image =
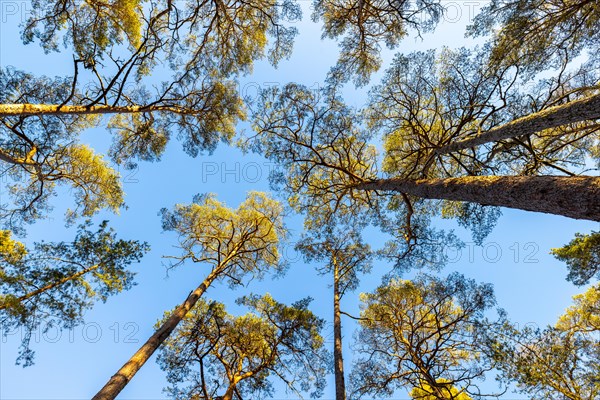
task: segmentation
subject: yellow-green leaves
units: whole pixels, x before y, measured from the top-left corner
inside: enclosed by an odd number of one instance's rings
[[[235,392],[246,398],[267,398],[272,391],[271,380],[280,379],[287,387],[298,394],[312,390],[313,397],[322,394],[327,366],[327,355],[323,348],[323,339],[320,333],[325,323],[308,309],[309,297],[289,306],[275,301],[270,294],[262,296],[252,295],[239,299],[237,303],[250,309],[248,313],[237,317],[227,313],[222,303],[200,300],[165,343],[158,358],[159,365],[168,373],[167,378],[172,387],[166,389],[176,399],[196,399],[209,400]]]
[[[558,259],[567,263],[569,271],[567,279],[577,285],[584,285],[600,272],[600,232],[593,232],[590,234],[583,234],[577,233],[574,239],[566,245],[560,248],[552,249],[551,253]]]
[[[180,256],[172,256],[178,264],[186,260],[208,263],[216,271],[229,279],[231,284],[240,284],[245,273],[251,273],[259,276],[269,269],[280,269],[284,264],[280,258],[279,247],[280,241],[285,239],[287,233],[283,221],[283,206],[264,193],[250,192],[245,201],[240,204],[237,209],[232,209],[219,202],[214,195],[197,196],[193,204],[186,205],[182,204],[176,205],[173,211],[161,210],[164,230],[172,230],[178,233],[180,245],[183,251]]]
[[[284,87],[263,91],[253,117],[254,129],[257,134],[252,143],[253,149],[260,151],[268,158],[278,164],[278,168],[272,175],[273,183],[282,188],[291,206],[298,211],[307,213],[307,227],[324,225],[327,221],[335,218],[350,219],[361,210],[369,210],[371,195],[360,190],[355,190],[353,186],[376,177],[377,152],[374,146],[368,142],[368,134],[360,129],[360,116],[342,102],[341,98],[325,91],[315,91],[301,85],[289,84]]]
[[[447,177],[477,171],[472,157],[455,154],[451,157],[433,154],[435,150],[463,136],[476,135],[485,124],[494,121],[491,114],[501,114],[493,104],[500,93],[496,93],[498,80],[503,81],[505,76],[486,76],[485,71],[485,52],[480,49],[471,50],[464,48],[453,50],[445,48],[440,51],[414,52],[409,55],[398,54],[383,79],[382,84],[371,90],[371,98],[367,113],[369,125],[372,129],[384,135],[385,158],[383,162],[384,171],[395,177],[414,179]]]
[[[413,400],[439,400],[439,398],[453,400],[472,400],[472,398],[463,391],[460,391],[445,379],[438,379],[435,386],[431,385],[427,382],[423,382],[420,387],[416,387],[409,393]]]
[[[445,279],[423,275],[419,275],[413,280],[392,280],[378,288],[374,293],[361,295],[361,316],[357,347],[360,357],[350,375],[355,394],[382,397],[391,396],[397,388],[413,388],[411,395],[416,399],[449,399],[456,394],[461,399],[467,400],[472,393],[477,393],[477,380],[494,368],[493,360],[487,357],[485,333],[499,327],[503,322],[503,315],[496,322],[485,319],[484,314],[495,302],[490,284],[479,284],[454,272]]]
[[[538,398],[555,398],[556,396],[578,400],[597,399],[600,395],[600,342],[599,338],[600,326],[600,287],[596,284],[582,294],[574,296],[574,304],[560,317],[555,325],[540,329],[525,328],[520,331],[515,330],[509,335],[502,337],[500,341],[501,345],[496,348],[496,359],[500,361],[498,367],[502,372],[502,380],[516,384],[520,392]]]
[[[110,119],[107,128],[114,133],[116,137],[110,151],[111,158],[120,165],[130,160],[135,158],[146,161],[158,161],[164,151],[170,136],[168,129],[162,124],[160,119],[156,119],[152,113],[145,114],[141,113],[133,114],[118,114]]]
[[[537,71],[555,67],[566,60],[570,61],[576,58],[586,48],[592,58],[597,56],[598,44],[596,40],[600,27],[600,9],[596,1],[566,0],[513,0],[508,2],[493,1],[488,4],[477,17],[468,31],[472,36],[492,34],[492,63],[501,67],[518,65],[527,68],[532,68]]]
[[[586,292],[573,297],[574,305],[570,306],[566,311],[559,319],[556,325],[557,329],[567,332],[573,331],[590,332],[600,332],[600,285],[591,286]]]
[[[369,80],[371,74],[378,70],[381,65],[380,51],[384,45],[394,49],[407,34],[408,28],[412,28],[418,32],[433,28],[442,14],[443,8],[437,0],[405,1],[393,4],[387,1],[376,0],[349,1],[345,0],[319,0],[314,2],[313,20],[321,19],[323,23],[323,36],[328,38],[339,39],[341,50],[339,60],[334,72],[337,78],[345,81],[351,79],[358,85],[365,85]]]
[[[77,203],[81,208],[80,215],[89,216],[104,208],[109,208],[116,212],[123,203],[123,193],[119,174],[109,166],[102,156],[95,154],[91,148],[85,145],[74,145],[67,148],[56,157],[57,173],[68,180],[74,190],[74,195]],[[77,215],[79,210],[73,210],[71,214]]]
[[[54,1],[44,0],[37,0],[31,11],[31,16],[25,25],[24,36],[25,42],[29,42],[38,37],[47,51],[58,49],[59,31],[65,29],[67,34],[63,37],[66,43],[71,42],[77,54],[89,65],[93,65],[97,57],[102,57],[103,53],[111,46],[125,43],[132,48],[136,48],[141,44],[143,23],[142,12],[142,0],[87,0],[83,1],[65,0]]]
[[[30,347],[30,339],[41,326],[56,326],[60,329],[65,328],[72,328],[83,321],[84,314],[96,301],[104,301],[110,296],[130,288],[133,284],[134,273],[128,269],[129,265],[139,261],[149,249],[146,243],[118,239],[105,220],[95,232],[88,230],[90,223],[81,225],[73,242],[47,242],[37,243],[27,249],[24,245],[12,239],[9,231],[0,231],[0,328],[5,331],[20,329],[22,342],[17,363],[23,362],[27,366],[33,362],[33,351]]]
[[[24,258],[27,253],[27,251],[24,244],[15,240],[11,238],[13,232],[6,230],[0,230],[0,260],[12,264],[17,263]],[[4,270],[0,266],[0,271]]]
[[[115,0],[114,3],[109,6],[109,10],[115,13],[116,21],[123,30],[127,37],[129,43],[135,48],[139,47],[142,37],[142,20],[141,16],[142,6],[142,0]]]

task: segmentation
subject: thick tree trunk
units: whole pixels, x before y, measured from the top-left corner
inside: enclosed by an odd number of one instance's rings
[[[82,276],[97,269],[101,265],[97,264],[82,270],[70,276],[64,278],[56,282],[52,283],[21,296],[17,300],[21,302],[28,299],[50,290]],[[4,309],[8,306],[3,304],[4,305],[0,305],[0,310]]]
[[[185,316],[189,310],[191,310],[206,290],[219,275],[219,269],[215,267],[203,282],[194,291],[190,293],[186,299],[155,332],[133,356],[112,376],[108,382],[91,400],[114,400],[117,396],[133,377],[159,347],[170,335]]]
[[[434,150],[434,155],[445,154],[451,152],[474,147],[483,144],[530,134],[536,133],[546,129],[552,128],[568,124],[597,119],[600,119],[600,94],[565,104],[549,108],[515,120],[509,123],[494,128],[475,137],[450,144]]]
[[[394,191],[429,199],[439,199],[470,202],[566,216],[571,218],[600,221],[600,177],[580,176],[470,176],[457,178],[416,180],[398,179],[385,179],[356,185],[356,189],[367,190]]]
[[[346,396],[344,372],[344,368],[342,348],[341,320],[340,305],[339,273],[339,268],[337,262],[334,262],[334,307],[334,364],[335,390],[336,400],[346,400]]]
[[[182,114],[193,114],[193,111],[184,109],[176,106],[119,106],[99,105],[95,106],[75,105],[45,104],[0,104],[0,117],[17,116],[46,115],[73,115],[96,114],[123,114],[144,113],[160,111],[164,111]]]

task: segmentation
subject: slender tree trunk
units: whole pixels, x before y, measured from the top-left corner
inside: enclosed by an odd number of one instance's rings
[[[401,179],[386,179],[358,184],[355,188],[362,190],[394,191],[429,199],[439,199],[470,202],[566,216],[571,218],[600,221],[600,177],[582,176],[469,176],[457,178],[413,180]]]
[[[163,111],[186,114],[193,114],[192,110],[185,110],[176,106],[121,106],[99,105],[94,106],[76,105],[44,104],[0,104],[0,117],[15,116],[46,115],[73,115],[96,114],[122,114],[145,113],[159,111]]]
[[[72,275],[59,280],[59,281],[52,283],[28,293],[18,298],[18,302],[21,302],[30,298],[38,295],[45,292],[71,281],[76,279],[86,274],[99,268],[100,264],[98,264],[82,270]],[[8,306],[4,304],[0,306],[0,310],[4,309]]]
[[[159,347],[170,335],[184,317],[194,306],[206,290],[218,276],[220,272],[220,268],[214,268],[201,285],[191,292],[183,303],[177,307],[171,315],[124,365],[112,376],[108,382],[91,400],[114,400],[117,396],[133,377]]]
[[[529,135],[543,130],[568,124],[597,119],[600,119],[600,94],[546,109],[515,120],[509,123],[494,128],[475,137],[450,144],[434,150],[434,155],[443,154],[464,149],[471,148],[483,144],[525,135]]]
[[[335,260],[333,264],[334,268],[334,282],[333,286],[334,314],[334,364],[335,390],[336,400],[346,400],[346,396],[344,370],[342,347],[341,321],[340,304],[339,271],[339,267]]]

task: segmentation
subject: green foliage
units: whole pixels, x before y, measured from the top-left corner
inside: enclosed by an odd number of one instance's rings
[[[218,272],[220,277],[228,279],[230,285],[242,284],[243,277],[249,273],[259,277],[268,269],[283,270],[286,261],[281,259],[279,248],[280,242],[286,238],[287,232],[283,222],[283,207],[264,193],[258,192],[250,192],[245,200],[234,210],[217,201],[214,195],[197,196],[191,205],[177,204],[172,212],[166,209],[161,210],[164,230],[177,232],[179,236],[179,245],[183,253],[179,256],[168,257],[175,260],[175,266],[188,260],[209,264]]]
[[[423,389],[419,388],[414,388],[410,393],[411,398],[417,400],[437,400],[440,398],[434,394],[436,389],[424,381],[422,385]],[[463,392],[459,392],[456,388],[450,386],[448,393],[444,394],[444,399],[453,400],[473,400],[470,396]],[[447,387],[448,382],[444,379],[440,379],[435,383],[441,387]]]
[[[36,0],[32,2],[31,14],[25,25],[23,37],[25,43],[29,43],[36,38],[40,40],[43,47],[46,51],[58,50],[58,40],[62,35],[65,45],[72,44],[77,55],[88,63],[93,63],[97,56],[101,55],[111,46],[125,43],[133,48],[137,48],[141,44],[142,38],[142,0],[112,0],[107,2],[95,0],[90,0],[83,2],[72,0],[49,1],[45,0]],[[65,35],[59,34],[65,28]]]
[[[552,249],[551,252],[556,258],[567,263],[569,271],[567,279],[577,285],[585,285],[595,276],[600,277],[600,240],[600,232],[594,232],[586,235],[577,233],[574,239],[566,245],[560,248]]]
[[[383,79],[381,84],[373,88],[367,114],[369,127],[384,137],[385,156],[382,169],[391,176],[416,179],[489,174],[531,175],[559,171],[581,172],[587,158],[591,156],[596,142],[597,124],[592,121],[543,130],[526,138],[499,141],[469,149],[447,153],[436,153],[435,150],[454,142],[471,138],[521,117],[595,93],[592,88],[600,78],[600,69],[592,62],[573,70],[562,70],[559,76],[539,80],[529,77],[517,69],[497,69],[489,65],[489,46],[472,50],[464,48],[454,50],[444,49],[437,54],[433,51],[412,53],[408,55],[397,55]]]
[[[170,138],[175,135],[182,143],[184,151],[193,158],[205,152],[212,152],[220,142],[229,143],[235,134],[236,124],[247,117],[235,83],[218,76],[207,76],[197,82],[191,80],[182,87],[177,89],[170,89],[176,100],[156,107],[142,107],[140,112],[124,114],[117,114],[110,119],[107,127],[115,136],[109,153],[113,161],[120,165],[135,166],[135,160],[158,162]],[[130,100],[135,104],[145,104],[152,95],[144,88],[140,88]]]
[[[30,339],[39,329],[46,330],[57,325],[59,329],[69,329],[83,322],[83,314],[98,301],[106,301],[108,297],[130,288],[133,284],[134,273],[126,269],[131,263],[138,262],[149,249],[148,244],[118,239],[105,220],[95,232],[87,230],[89,223],[80,227],[74,241],[70,243],[37,243],[29,250],[22,244],[11,239],[10,231],[0,231],[0,324],[4,333],[20,329],[22,341],[17,363],[23,362],[24,366],[32,365],[34,353],[30,348]]]
[[[76,208],[67,212],[67,217],[71,220],[79,216],[91,216],[102,209],[111,209],[116,213],[123,204],[123,193],[119,174],[100,156],[95,154],[92,149],[84,145],[71,145],[58,149],[57,153],[49,156],[39,155],[38,157],[45,158],[41,163],[34,162],[30,165],[22,166],[16,165],[12,172],[13,183],[8,185],[9,193],[14,203],[14,208],[6,208],[2,210],[5,216],[30,222],[43,216],[43,211],[51,208],[46,203],[51,196],[55,195],[57,183],[69,186],[73,189],[71,193],[75,200]],[[12,226],[10,219],[8,225]]]
[[[485,206],[474,203],[460,202],[444,201],[442,207],[441,213],[443,218],[455,218],[459,225],[471,231],[473,240],[476,245],[481,246],[485,238],[491,233],[502,213],[499,207]]]
[[[582,294],[577,295],[573,297],[574,304],[566,310],[564,314],[559,319],[556,325],[557,329],[567,332],[600,332],[600,285],[594,285]]]
[[[111,157],[117,164],[126,165],[136,158],[143,161],[158,161],[165,149],[170,137],[170,133],[166,121],[159,119],[155,119],[153,114],[119,114],[111,118],[107,127],[116,135],[109,153]]]
[[[112,209],[116,212],[123,203],[123,193],[119,174],[110,167],[103,157],[95,154],[92,149],[84,145],[74,145],[65,149],[57,159],[56,174],[70,181],[74,191],[76,203],[82,206],[81,215],[90,216],[104,208]],[[76,215],[76,210],[71,213]]]
[[[45,216],[46,212],[52,208],[50,200],[61,186],[72,189],[76,207],[67,215],[71,218],[78,216],[90,216],[100,210],[106,208],[117,212],[123,203],[123,193],[119,175],[106,161],[103,157],[95,154],[91,148],[78,142],[78,137],[81,131],[96,124],[98,116],[70,115],[53,115],[42,118],[35,116],[19,116],[2,118],[0,126],[0,152],[6,157],[2,166],[2,173],[7,182],[8,194],[0,207],[0,217],[2,224],[14,231],[21,233],[22,222],[30,223]],[[0,87],[2,91],[0,103],[42,103],[69,96],[70,90],[68,79],[36,78],[30,75],[9,68],[0,70]]]
[[[351,377],[355,395],[391,396],[396,389],[411,387],[414,398],[433,398],[456,399],[475,394],[480,395],[476,381],[495,367],[493,361],[486,356],[484,336],[488,331],[500,329],[505,323],[502,311],[497,321],[490,321],[484,315],[495,303],[491,284],[479,284],[455,272],[444,279],[421,275],[412,281],[402,280],[393,280],[377,289],[373,294],[361,294],[361,328],[357,337],[357,351],[360,356],[352,372]]]
[[[323,38],[340,39],[340,54],[338,62],[332,72],[334,79],[345,81],[353,79],[355,84],[359,86],[367,84],[371,75],[379,69],[382,61],[380,55],[383,43],[389,48],[395,48],[408,33],[408,29],[412,28],[418,32],[431,30],[437,24],[444,10],[439,1],[421,0],[412,1],[408,0],[402,0],[393,4],[387,1],[375,0],[362,0],[357,2],[342,0],[314,0],[313,20],[323,20]]]
[[[599,128],[594,120],[545,130],[526,137],[503,140],[459,151],[443,152],[437,151],[449,144],[474,137],[524,116],[596,93],[590,89],[600,77],[598,67],[593,63],[587,63],[574,70],[562,70],[559,76],[537,80],[516,69],[499,69],[489,65],[490,45],[479,48],[418,52],[407,55],[398,54],[380,84],[371,90],[369,104],[365,111],[367,128],[383,138],[384,157],[381,168],[389,178],[412,179],[425,179],[480,175],[534,175],[558,172],[562,174],[582,173],[590,157],[595,157]],[[399,239],[406,238],[407,242],[428,224],[428,218],[434,215],[456,219],[460,225],[471,230],[475,242],[480,244],[492,230],[501,214],[499,208],[482,205],[443,201],[425,201],[426,206],[419,205],[416,200],[408,199],[413,202],[412,225],[404,221],[395,221],[396,225],[404,228],[393,234]],[[393,206],[408,203],[406,199],[398,199]],[[411,242],[406,245],[416,249]]]
[[[235,78],[251,71],[254,61],[266,57],[275,65],[290,54],[297,29],[286,22],[300,17],[300,9],[296,1],[210,2],[157,0],[61,1],[34,0],[29,18],[24,25],[23,40],[28,43],[37,39],[46,51],[58,50],[60,39],[76,53],[73,76],[53,80],[10,69],[0,71],[0,103],[4,105],[47,105],[40,115],[18,115],[0,118],[0,157],[9,164],[6,170],[1,172],[17,182],[11,189],[14,199],[0,210],[0,216],[10,229],[17,230],[23,222],[31,222],[42,217],[51,207],[49,200],[56,185],[74,183],[78,211],[68,216],[88,215],[100,208],[117,208],[123,197],[114,172],[101,166],[100,158],[85,153],[79,142],[80,131],[97,124],[99,114],[112,114],[107,126],[116,137],[109,153],[115,163],[132,168],[137,160],[150,161],[159,160],[170,137],[180,138],[186,152],[192,156],[211,151],[221,142],[229,142],[235,134],[236,124],[246,116]],[[166,81],[145,81],[146,77],[159,68]],[[73,173],[85,170],[98,174],[99,180],[87,174],[72,183]],[[82,110],[91,110],[92,116],[77,115]],[[84,75],[79,70],[81,65],[88,70]]]
[[[11,231],[5,230],[0,230],[0,259],[4,263],[10,264],[14,264],[19,263],[27,254],[26,246],[22,243],[14,240],[10,237],[12,236]]]
[[[181,67],[189,68],[189,73],[194,69],[221,71],[224,76],[239,72],[248,72],[255,60],[267,56],[273,64],[290,55],[294,38],[297,32],[295,27],[287,26],[284,22],[301,18],[301,12],[297,3],[289,0],[279,3],[269,0],[256,1],[251,4],[235,1],[215,2],[148,0],[112,0],[108,3],[95,0],[86,2],[81,6],[74,0],[62,0],[55,2],[37,0],[32,3],[32,11],[23,31],[23,38],[26,44],[37,39],[46,51],[58,50],[58,41],[62,36],[65,46],[72,46],[86,68],[93,68],[117,47],[124,44],[135,58],[134,66],[140,75],[147,75],[157,62],[159,53],[177,69]],[[269,37],[274,40],[266,53]]]
[[[323,338],[320,333],[325,323],[308,309],[311,298],[304,299],[289,306],[277,302],[267,293],[261,297],[253,295],[239,299],[238,304],[248,307],[252,312],[238,317],[226,313],[224,304],[201,300],[185,318],[171,337],[165,343],[158,358],[161,368],[167,372],[167,379],[171,385],[166,391],[173,399],[193,399],[212,400],[224,395],[246,398],[261,399],[273,394],[272,380],[280,380],[290,389],[298,393],[311,391],[311,397],[321,396],[324,387],[327,364],[327,354],[323,348]]]
[[[275,88],[263,91],[255,109],[253,123],[256,136],[252,138],[250,146],[274,162],[277,166],[270,178],[274,188],[284,193],[293,209],[307,214],[307,228],[323,226],[335,219],[347,222],[361,212],[375,211],[376,206],[371,194],[352,188],[356,184],[376,177],[376,151],[374,146],[367,143],[365,132],[361,130],[358,115],[346,105],[335,94],[311,90],[301,85],[289,84],[282,88]],[[354,223],[360,223],[361,219],[356,219]]]
[[[318,269],[321,273],[331,276],[337,268],[337,274],[334,278],[337,282],[340,299],[347,290],[354,291],[359,285],[359,274],[369,273],[372,267],[373,252],[368,244],[364,243],[359,232],[348,227],[338,227],[331,229],[326,229],[322,232],[307,234],[297,243],[295,248],[302,253],[307,263],[320,262],[326,262],[325,266]]]
[[[175,62],[174,52],[181,54],[188,52],[196,56],[201,52],[209,56],[225,74],[236,70],[248,68],[255,59],[263,57],[269,34],[276,40],[269,52],[269,59],[275,64],[282,58],[289,56],[296,31],[294,27],[286,27],[281,22],[286,19],[298,19],[301,11],[295,2],[289,1],[278,4],[271,0],[263,0],[249,4],[232,1],[226,2],[167,1],[113,0],[107,3],[94,0],[81,4],[72,0],[62,0],[55,2],[37,0],[32,3],[31,14],[25,25],[23,36],[25,44],[37,39],[46,51],[58,50],[58,41],[62,36],[65,46],[72,45],[76,53],[85,63],[86,67],[91,68],[116,46],[126,44],[132,53],[153,52],[157,47],[164,51]]]
[[[576,0],[493,0],[481,11],[468,31],[473,36],[492,33],[493,47],[491,61],[502,66],[520,65],[538,70],[559,66],[563,58],[573,60],[585,49],[591,57],[597,57],[599,48],[596,38],[600,29],[600,8],[596,1]]]
[[[598,317],[600,308],[600,286],[591,286],[585,293],[574,297],[575,303],[559,319],[556,325],[543,330],[527,328],[514,332],[509,336],[502,337],[497,341],[502,344],[496,347],[494,356],[499,362],[498,366],[502,373],[502,380],[516,384],[519,391],[535,398],[567,398],[577,400],[596,399],[600,394],[600,321]]]
[[[438,231],[430,227],[430,218],[440,202],[421,202],[405,196],[387,196],[381,193],[355,189],[356,185],[377,179],[377,154],[375,146],[370,143],[371,135],[364,127],[361,114],[345,105],[334,90],[312,91],[302,86],[291,84],[281,89],[277,88],[263,92],[253,115],[254,128],[258,135],[249,140],[251,148],[261,153],[276,164],[271,176],[272,186],[287,197],[288,203],[296,210],[305,214],[305,227],[313,233],[328,225],[340,224],[358,229],[370,223],[382,227],[384,231],[393,235],[395,241],[387,247],[386,256],[394,259],[397,265],[414,267],[425,265],[439,267],[443,265],[447,258],[442,251],[446,239],[450,241],[447,245],[461,247],[455,234]],[[473,219],[483,215],[486,227],[493,226],[494,212],[463,213],[465,222]]]
[[[425,205],[422,201],[414,200],[411,205],[415,211],[409,218],[401,212],[390,217],[381,223],[382,230],[390,235],[391,239],[386,242],[384,247],[377,252],[379,256],[393,262],[393,270],[390,276],[400,276],[408,271],[426,269],[437,271],[441,270],[448,262],[454,252],[463,248],[465,244],[452,230],[446,231],[436,228],[431,223],[429,205]]]

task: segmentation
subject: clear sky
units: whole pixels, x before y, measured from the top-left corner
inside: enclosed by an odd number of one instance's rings
[[[244,155],[235,148],[222,145],[212,154],[192,159],[182,152],[180,143],[173,139],[160,163],[141,163],[138,171],[124,174],[127,208],[118,215],[101,214],[95,220],[109,219],[122,238],[144,240],[151,244],[152,250],[134,270],[138,271],[137,286],[98,305],[86,315],[86,324],[70,332],[40,331],[33,345],[36,355],[36,365],[25,369],[15,365],[20,332],[4,332],[8,335],[0,339],[0,399],[86,399],[93,395],[153,331],[153,325],[162,314],[179,303],[196,287],[206,274],[206,268],[201,265],[185,265],[167,273],[162,256],[177,253],[175,235],[161,232],[158,209],[190,201],[195,193],[213,192],[231,207],[236,207],[250,190],[269,190],[267,179],[269,164],[257,155]],[[572,220],[562,217],[505,209],[498,225],[482,246],[473,246],[468,232],[449,221],[438,221],[438,225],[453,228],[468,245],[440,274],[458,271],[481,282],[493,282],[500,307],[506,309],[511,319],[519,323],[550,324],[570,304],[571,296],[584,290],[565,281],[566,267],[548,254],[550,248],[561,246],[571,240],[576,232],[599,230],[598,224]],[[301,1],[305,13],[292,57],[275,70],[265,62],[256,63],[253,75],[242,78],[239,87],[250,96],[256,88],[293,81],[310,86],[320,85],[337,56],[336,43],[320,40],[320,26],[310,21],[310,1]],[[314,265],[305,265],[294,251],[292,243],[284,250],[292,265],[285,278],[251,282],[247,287],[233,291],[223,285],[210,288],[205,297],[225,302],[232,313],[243,312],[233,301],[244,294],[270,292],[277,300],[290,303],[306,296],[313,296],[312,310],[330,322],[332,313],[330,279],[316,274]],[[24,47],[20,40],[18,27],[31,7],[28,1],[0,1],[0,67],[12,66],[37,74],[52,76],[72,74],[72,58],[68,50],[46,56],[36,43]],[[449,13],[434,34],[423,35],[423,39],[407,38],[397,51],[405,52],[448,46],[453,47],[473,45],[473,40],[463,38],[464,27],[483,2],[475,1],[448,2]],[[166,386],[164,375],[153,358],[142,369],[121,394],[120,399],[163,399],[162,388]],[[54,200],[56,209],[51,218],[30,227],[27,242],[70,240],[73,236],[73,228],[66,229],[61,217],[71,200],[66,192]],[[358,314],[358,293],[373,290],[391,266],[377,262],[371,275],[363,277],[359,290],[344,297],[342,308],[352,314]],[[109,146],[108,132],[100,128],[87,131],[82,139],[102,153]],[[344,319],[345,361],[349,372],[352,360],[351,344],[356,325],[352,320]],[[365,90],[348,87],[345,93],[348,104],[359,106],[365,103]],[[302,229],[301,217],[289,218],[288,223],[296,238]],[[386,238],[376,231],[367,236],[374,247],[379,247]],[[333,380],[331,376],[325,398],[333,398]],[[394,52],[386,51],[384,55],[387,66]],[[326,333],[332,346],[332,331],[329,323]],[[281,390],[274,398],[288,398],[287,394]],[[514,394],[506,394],[507,399],[524,398]],[[406,393],[399,392],[395,398],[407,398]],[[381,74],[377,74],[372,81],[377,82]]]

